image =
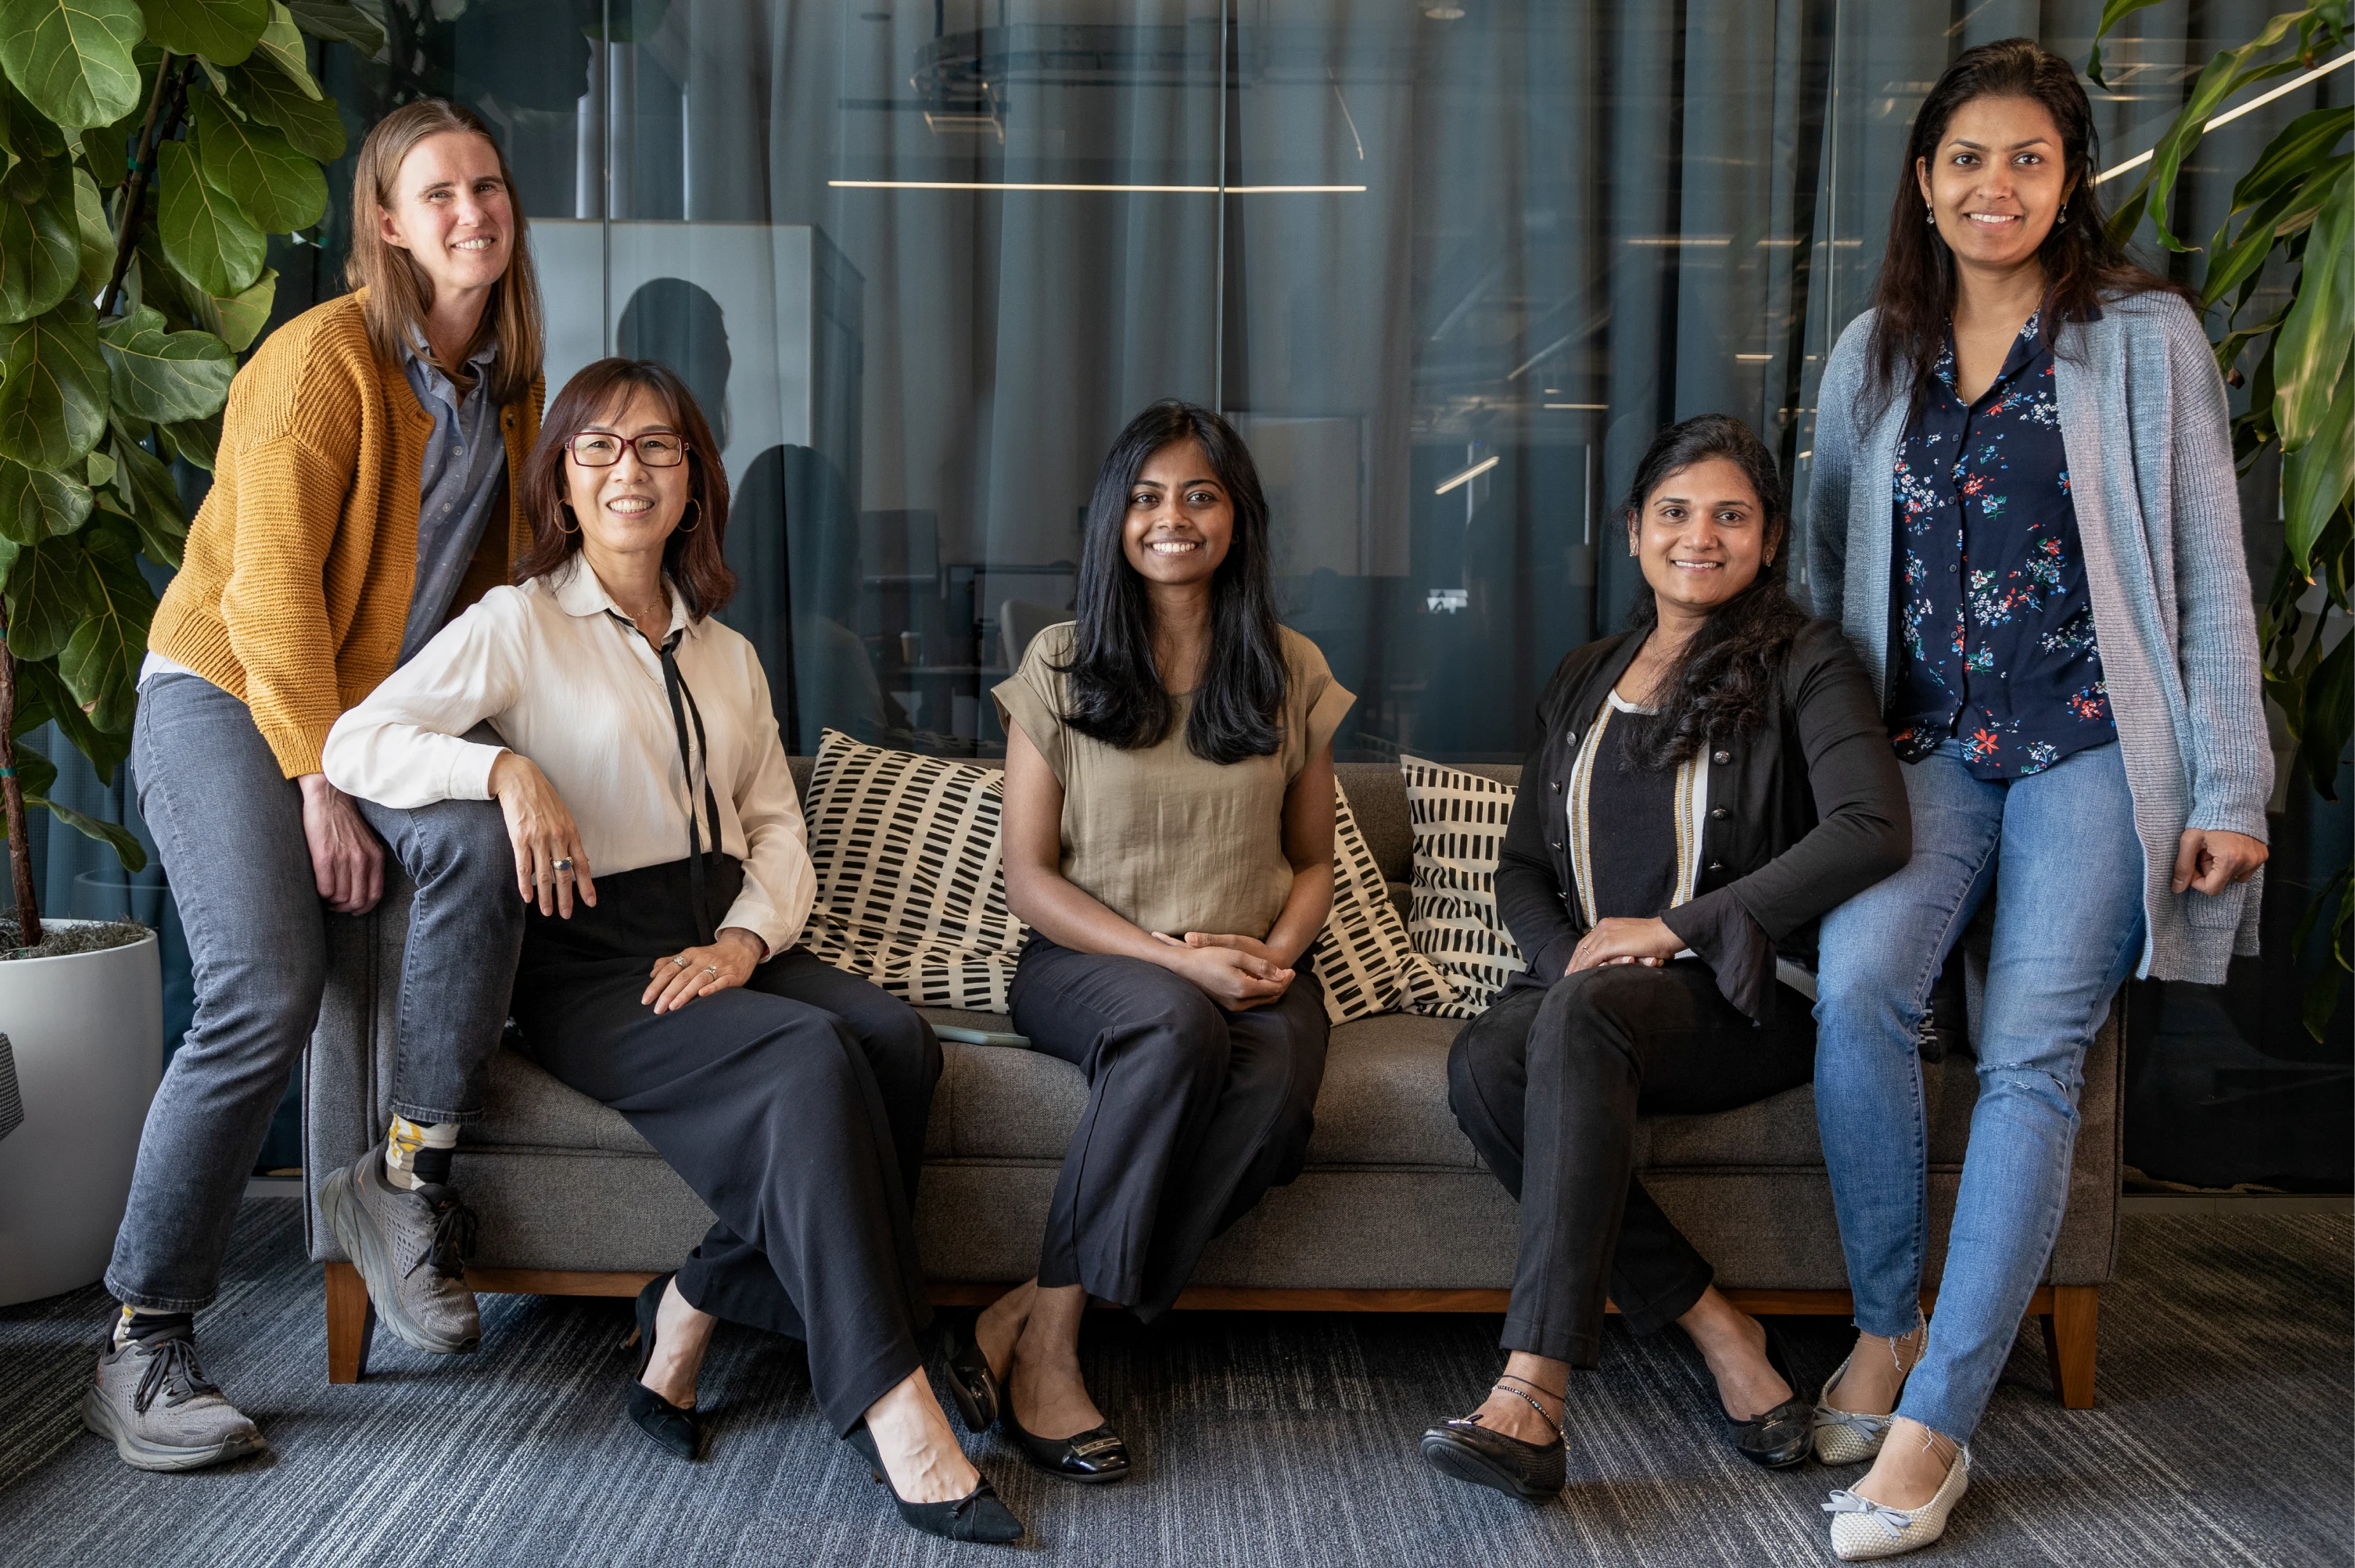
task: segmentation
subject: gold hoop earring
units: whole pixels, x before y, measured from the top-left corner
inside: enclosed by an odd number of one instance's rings
[[[559,510],[562,518],[573,518],[571,526],[568,527],[559,519],[559,531],[567,535],[577,534],[580,530],[576,517],[569,502],[559,502]]]
[[[691,499],[689,505],[695,511],[697,517],[696,523],[680,526],[674,531],[682,534],[692,533],[700,524],[700,508],[699,500]]]

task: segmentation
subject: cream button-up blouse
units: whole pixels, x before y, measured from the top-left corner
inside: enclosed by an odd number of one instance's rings
[[[676,590],[671,593],[678,668],[701,713],[709,752],[697,757],[697,780],[687,778],[657,651],[623,615],[592,571],[578,557],[545,578],[489,592],[335,724],[324,750],[324,772],[339,790],[393,807],[411,809],[448,799],[488,800],[490,768],[503,748],[463,738],[485,720],[511,749],[540,767],[576,820],[592,879],[687,859],[690,808],[700,812],[703,774],[717,799],[717,847],[743,862],[743,889],[716,926],[748,929],[775,955],[797,941],[814,902],[815,882],[802,816],[760,659],[744,636],[709,618],[691,623]],[[700,828],[708,849],[715,836],[707,822]]]

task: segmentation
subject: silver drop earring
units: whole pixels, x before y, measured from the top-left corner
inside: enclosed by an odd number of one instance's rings
[[[1925,208],[1925,220],[1928,227],[1935,229],[1934,205],[1927,205]]]
[[[2067,220],[2068,211],[2067,206],[2064,202],[2059,212],[2057,219],[2058,224],[2065,226]]]

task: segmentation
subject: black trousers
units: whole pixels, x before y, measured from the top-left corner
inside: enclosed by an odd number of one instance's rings
[[[1043,1287],[1082,1285],[1092,1297],[1131,1307],[1146,1322],[1167,1311],[1183,1289],[1207,1243],[1248,1211],[1271,1187],[1291,1182],[1305,1162],[1329,1033],[1320,982],[1304,967],[1277,1002],[1239,1012],[1225,1010],[1188,980],[1143,959],[1074,952],[1034,934],[1023,952],[1010,992],[1013,1022],[1036,1048],[1079,1065],[1090,1079],[1090,1099],[1063,1162],[1052,1200],[1038,1278]]]
[[[640,1001],[653,962],[696,943],[685,861],[598,879],[599,903],[567,921],[530,914],[516,994],[516,1014],[534,1058],[562,1082],[620,1111],[711,1209],[718,1221],[677,1273],[687,1302],[718,1317],[807,1340],[815,1398],[838,1433],[922,1362],[916,1337],[931,1318],[911,1215],[926,1120],[943,1058],[930,1027],[905,1004],[795,947],[759,965],[745,987],[715,993],[660,1017]],[[709,861],[709,907],[723,912],[741,884],[741,867],[717,857]]]
[[[1654,1332],[1689,1311],[1712,1281],[1710,1267],[1634,1177],[1634,1134],[1637,1115],[1714,1113],[1754,1103],[1812,1079],[1815,1024],[1803,997],[1785,997],[1774,1021],[1761,1029],[1724,999],[1705,963],[1679,959],[1656,969],[1634,965],[1588,969],[1552,985],[1512,989],[1459,1033],[1449,1056],[1450,1103],[1467,1136],[1520,1205],[1520,1248],[1502,1345],[1588,1369],[1598,1365],[1606,1300],[1615,1301],[1631,1331]]]

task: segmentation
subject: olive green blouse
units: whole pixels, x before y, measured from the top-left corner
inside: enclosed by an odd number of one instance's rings
[[[1277,752],[1224,765],[1207,761],[1189,751],[1185,734],[1192,695],[1175,694],[1175,720],[1167,738],[1153,747],[1125,751],[1071,729],[1065,721],[1067,678],[1053,667],[1069,662],[1075,641],[1075,623],[1049,627],[1033,640],[1018,671],[993,690],[1003,721],[1021,728],[1062,784],[1060,873],[1065,879],[1140,928],[1178,935],[1191,931],[1264,937],[1280,915],[1295,880],[1283,843],[1284,800],[1293,781],[1332,739],[1355,696],[1337,685],[1316,645],[1287,628],[1280,631],[1289,675]]]

